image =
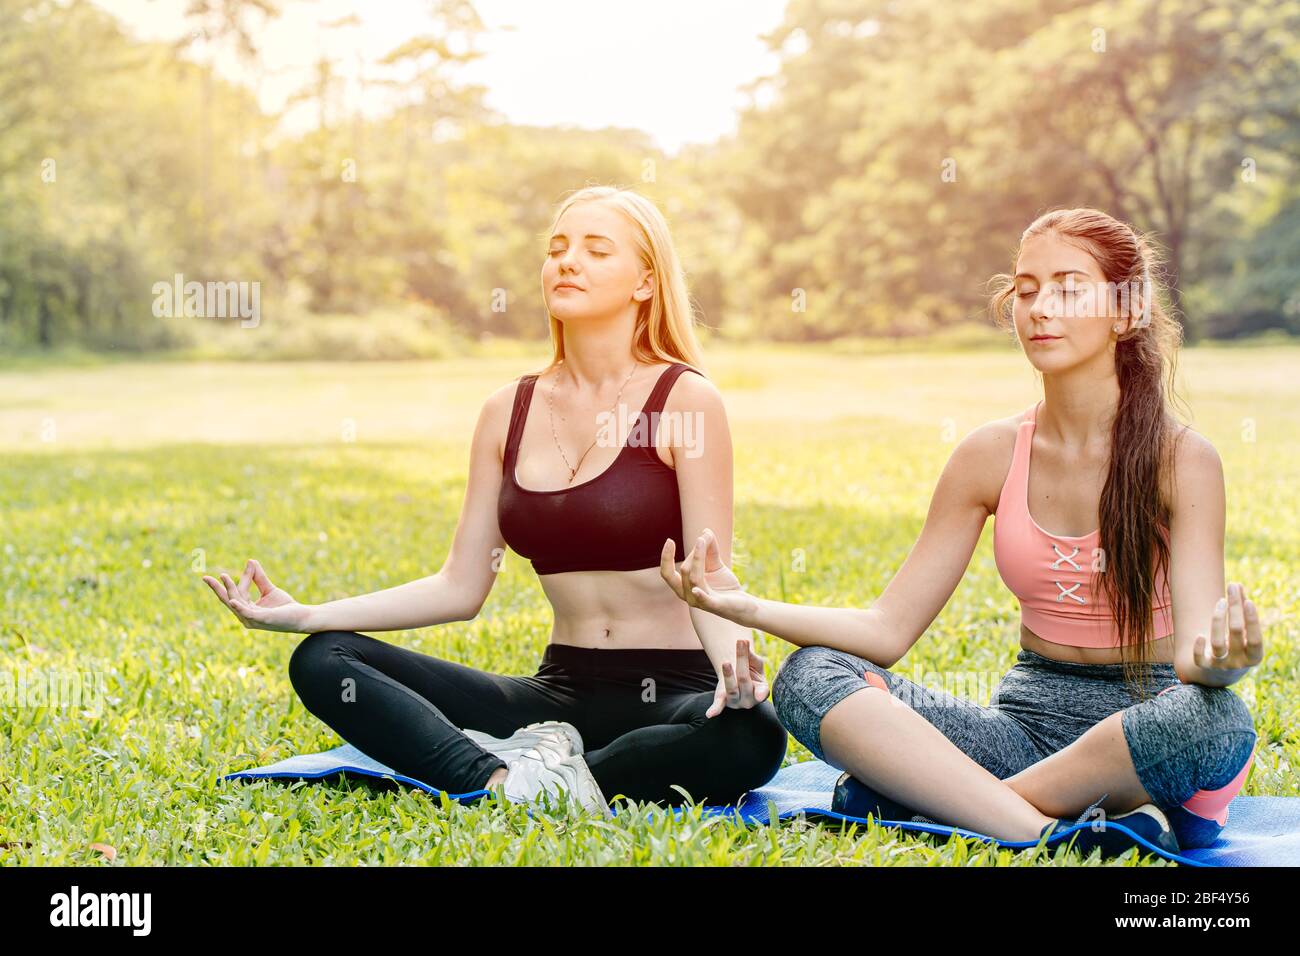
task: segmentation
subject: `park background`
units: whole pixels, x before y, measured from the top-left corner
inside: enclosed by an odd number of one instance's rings
[[[634,186],[664,209],[687,270],[711,374],[726,399],[736,447],[736,567],[752,590],[793,601],[863,605],[879,592],[915,541],[934,481],[957,440],[978,425],[1029,406],[1039,386],[1017,345],[985,315],[988,277],[1008,269],[1021,229],[1047,207],[1093,204],[1130,221],[1157,241],[1187,340],[1178,378],[1193,424],[1219,448],[1228,482],[1227,576],[1244,582],[1264,613],[1269,655],[1239,689],[1255,713],[1261,748],[1245,793],[1300,795],[1296,714],[1300,411],[1300,2],[840,0],[699,4],[439,2],[312,4],[263,0],[0,0],[0,666],[12,674],[93,673],[107,689],[99,710],[0,704],[0,861],[14,863],[360,862],[719,863],[1081,863],[869,831],[795,825],[769,831],[635,814],[612,826],[482,807],[432,806],[422,794],[356,785],[221,784],[222,774],[339,742],[293,695],[285,669],[295,636],[243,630],[199,578],[256,556],[294,597],[314,603],[391,586],[438,570],[457,520],[472,425],[484,397],[549,354],[539,276],[550,213],[566,191],[591,183]],[[1000,675],[1014,662],[1016,603],[995,575],[988,529],[954,598],[899,671]],[[532,672],[548,636],[550,612],[526,562],[513,555],[478,619],[385,637],[489,670]],[[256,282],[260,320],[154,312],[155,282]],[[531,89],[562,119],[603,98],[643,125],[511,118],[492,104]],[[735,87],[727,126],[679,122],[716,105],[719,83]],[[773,671],[790,646],[761,635]]]

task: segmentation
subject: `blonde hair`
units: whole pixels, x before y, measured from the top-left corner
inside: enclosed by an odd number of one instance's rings
[[[640,304],[633,333],[633,354],[639,362],[684,362],[702,373],[702,350],[695,333],[695,314],[691,304],[684,271],[671,238],[666,220],[653,202],[631,189],[607,186],[590,186],[575,190],[561,201],[549,230],[553,233],[564,213],[576,203],[587,201],[605,202],[622,212],[635,227],[634,234],[643,266],[651,270],[655,279],[654,290],[650,298]],[[563,324],[551,314],[549,323],[553,354],[543,372],[553,368],[564,359]]]

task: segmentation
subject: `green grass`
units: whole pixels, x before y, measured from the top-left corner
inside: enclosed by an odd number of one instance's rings
[[[803,864],[1036,865],[1086,862],[1077,854],[1012,853],[972,843],[901,836],[887,829],[796,823],[750,829],[688,813],[679,821],[647,807],[612,822],[509,806],[440,804],[421,792],[359,783],[222,783],[223,774],[340,742],[295,698],[285,670],[298,636],[242,629],[199,579],[204,570],[237,569],[252,555],[299,600],[318,602],[387,587],[437,570],[456,523],[474,417],[486,393],[536,362],[501,358],[399,363],[114,363],[74,367],[35,364],[0,372],[0,675],[91,673],[105,683],[103,711],[0,705],[0,862],[12,864],[104,863],[92,842],[113,846],[119,864],[256,863]],[[742,579],[758,593],[800,602],[866,604],[885,585],[915,539],[937,474],[957,439],[982,422],[1023,409],[1035,398],[1035,377],[1015,352],[852,355],[807,348],[712,351],[709,369],[727,397],[736,450],[736,563]],[[1245,793],[1296,795],[1300,744],[1293,704],[1297,662],[1300,442],[1300,348],[1188,350],[1181,363],[1195,423],[1220,449],[1228,479],[1227,575],[1245,582],[1266,616],[1267,657],[1252,678],[1237,685],[1254,712],[1261,746]],[[527,563],[512,554],[482,614],[475,621],[382,636],[413,648],[498,672],[532,673],[549,633],[549,609]],[[1004,673],[1015,660],[1016,604],[996,577],[989,526],[965,578],[942,615],[898,667]],[[773,669],[791,648],[765,635],[759,642]],[[791,738],[789,761],[810,756]],[[342,441],[346,419],[356,427],[356,441]]]

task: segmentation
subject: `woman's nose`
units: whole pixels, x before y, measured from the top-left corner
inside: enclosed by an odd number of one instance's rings
[[[1036,293],[1031,303],[1030,314],[1030,319],[1040,319],[1053,317],[1054,302],[1053,291],[1045,286]]]
[[[1029,315],[1031,319],[1036,320],[1046,317],[1045,304],[1045,298],[1041,290],[1033,296],[1031,303]]]

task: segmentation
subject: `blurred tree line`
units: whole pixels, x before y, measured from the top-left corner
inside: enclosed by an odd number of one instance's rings
[[[667,157],[641,131],[534,128],[505,123],[484,105],[485,91],[458,79],[484,29],[470,0],[429,0],[432,27],[363,69],[363,82],[386,88],[395,106],[378,118],[343,105],[340,65],[323,57],[288,107],[311,109],[315,128],[292,136],[258,107],[258,30],[279,13],[276,0],[189,0],[190,35],[173,45],[138,42],[89,0],[0,0],[0,347],[164,348],[203,341],[224,321],[154,315],[153,283],[184,279],[259,282],[267,331],[326,327],[349,317],[401,355],[403,335],[541,337],[547,333],[539,276],[550,212],[564,192],[589,183],[630,184],[657,200],[671,221],[703,319],[725,336],[789,339],[916,334],[982,317],[988,277],[1008,269],[1019,233],[1038,213],[1057,205],[1096,205],[1155,235],[1190,336],[1231,337],[1271,327],[1300,333],[1300,0],[789,0],[784,23],[765,39],[781,60],[776,74],[756,81],[735,135]],[[233,85],[211,68],[222,55],[241,58],[254,82]],[[353,16],[325,26],[343,32],[361,28]],[[326,352],[348,347],[346,338],[308,346]]]

